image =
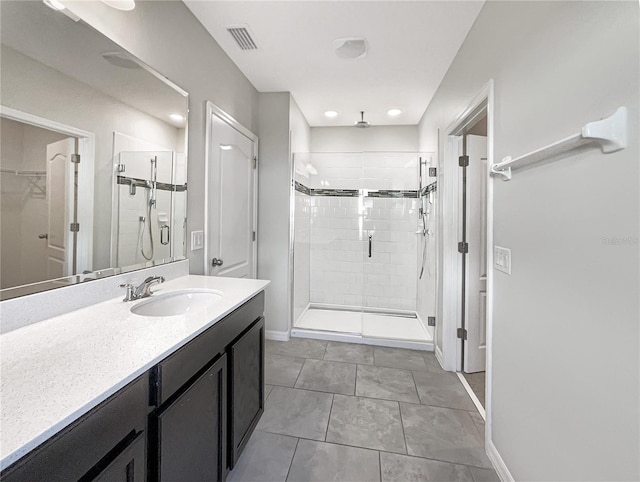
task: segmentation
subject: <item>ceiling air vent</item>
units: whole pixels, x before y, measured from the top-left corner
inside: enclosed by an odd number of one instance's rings
[[[246,27],[242,26],[234,26],[226,28],[242,50],[256,50],[257,46],[251,36],[249,31]]]

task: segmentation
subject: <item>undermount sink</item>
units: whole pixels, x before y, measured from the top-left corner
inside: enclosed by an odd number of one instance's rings
[[[193,311],[205,309],[215,304],[222,299],[222,292],[215,290],[202,290],[193,289],[189,290],[177,290],[154,296],[143,301],[139,302],[130,308],[131,312],[137,315],[152,317],[161,317],[183,315]]]

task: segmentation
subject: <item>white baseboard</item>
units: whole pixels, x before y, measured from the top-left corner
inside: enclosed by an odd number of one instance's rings
[[[433,343],[429,342],[415,342],[399,340],[394,340],[364,337],[358,334],[354,334],[333,332],[317,331],[305,329],[298,329],[294,328],[290,331],[292,337],[308,338],[331,341],[351,343],[355,343],[379,346],[429,351],[433,351],[434,347]]]
[[[486,451],[487,455],[493,466],[498,476],[502,482],[515,482],[515,480],[508,469],[504,461],[492,441],[488,440],[486,444]]]
[[[482,405],[480,401],[464,376],[461,372],[456,372],[457,375],[468,394],[482,417],[486,422],[486,414],[485,409]]]
[[[440,347],[437,346],[434,341],[435,351],[435,355],[442,369],[443,368],[444,370],[443,354]]]
[[[289,341],[290,337],[290,332],[288,331],[265,330],[265,339],[277,341]]]

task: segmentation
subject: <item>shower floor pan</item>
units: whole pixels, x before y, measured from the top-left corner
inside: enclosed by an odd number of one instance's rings
[[[310,308],[294,323],[294,329],[310,330],[324,332],[333,332],[354,335],[360,335],[366,338],[428,343],[433,341],[418,318],[410,316],[395,316],[391,314],[371,313],[364,312],[329,309]]]

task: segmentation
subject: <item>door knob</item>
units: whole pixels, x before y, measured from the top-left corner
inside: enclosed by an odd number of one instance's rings
[[[214,267],[218,266],[222,266],[223,265],[223,261],[222,259],[214,258],[212,260],[212,266]]]
[[[42,234],[38,235],[38,238],[41,239],[48,239],[48,234]]]

